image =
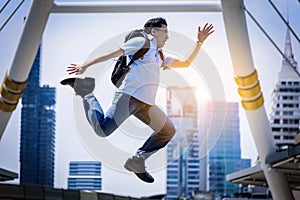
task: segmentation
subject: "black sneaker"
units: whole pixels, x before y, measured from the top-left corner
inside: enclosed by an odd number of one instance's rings
[[[92,93],[95,87],[95,79],[93,78],[87,77],[83,79],[79,78],[69,78],[65,79],[60,82],[63,85],[67,85],[71,86],[74,90],[77,96],[78,95],[82,97],[82,98],[88,94]]]
[[[133,158],[128,158],[125,164],[124,163],[124,168],[131,172],[134,172],[137,176],[139,178],[145,182],[149,183],[153,183],[154,182],[154,178],[146,171],[145,167],[145,163],[144,158],[136,156],[131,157]]]

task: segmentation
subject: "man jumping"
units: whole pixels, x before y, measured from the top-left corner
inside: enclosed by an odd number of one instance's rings
[[[129,116],[133,115],[140,120],[153,129],[153,133],[137,151],[135,155],[127,159],[124,167],[129,171],[133,172],[142,180],[149,183],[154,182],[154,178],[146,171],[145,160],[154,153],[167,145],[175,133],[175,128],[172,122],[160,108],[155,103],[155,99],[159,84],[160,68],[181,68],[188,67],[197,55],[203,43],[210,34],[214,32],[212,24],[206,24],[202,29],[198,26],[197,39],[190,55],[186,60],[183,60],[168,56],[162,56],[162,49],[169,38],[168,34],[167,23],[164,18],[159,17],[148,20],[145,24],[143,29],[147,35],[150,42],[150,47],[146,54],[142,57],[133,62],[130,66],[130,70],[127,74],[115,95],[113,102],[108,111],[104,113],[98,101],[92,92],[95,86],[95,82],[94,78],[87,77],[83,79],[79,78],[69,78],[61,81],[61,84],[71,86],[74,90],[76,94],[82,97],[85,111],[88,121],[98,136],[102,137],[106,137],[113,133]],[[82,74],[92,65],[125,55],[131,58],[136,52],[142,48],[145,43],[145,38],[140,37],[136,37],[127,41],[120,47],[97,57],[82,64],[71,64],[66,68],[69,74]]]

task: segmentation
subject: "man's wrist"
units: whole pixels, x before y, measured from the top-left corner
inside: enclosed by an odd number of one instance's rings
[[[200,45],[204,44],[203,43],[203,41],[201,41],[197,40],[196,43]]]

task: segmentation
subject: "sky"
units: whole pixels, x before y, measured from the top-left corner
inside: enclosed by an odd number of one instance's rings
[[[78,123],[83,117],[79,98],[73,95],[72,90],[59,85],[60,80],[67,77],[66,66],[70,63],[81,63],[92,56],[117,44],[114,39],[118,38],[120,34],[132,29],[141,27],[149,18],[161,16],[167,19],[169,31],[175,35],[179,33],[189,41],[195,41],[196,37],[197,25],[203,26],[206,22],[213,23],[215,31],[207,40],[203,46],[201,52],[205,52],[213,63],[217,71],[216,77],[220,79],[224,89],[226,101],[239,103],[239,99],[233,77],[233,72],[223,19],[222,12],[180,13],[164,13],[127,13],[83,14],[51,14],[44,32],[42,43],[41,83],[52,86],[57,88],[56,121],[57,119],[56,130],[55,188],[67,188],[68,165],[70,160],[88,160],[95,159],[97,153],[113,158],[116,163],[123,163],[126,158],[117,159],[105,146],[92,150],[86,146],[82,138],[84,133],[83,128],[87,133],[92,132],[85,123]],[[263,34],[250,18],[246,15],[249,37],[254,63],[257,70],[265,101],[265,108],[268,114],[271,108],[271,96],[281,65],[282,57]],[[158,181],[151,185],[143,183],[135,177],[120,168],[104,164],[103,174],[104,184],[102,189],[106,192],[112,192],[123,195],[142,196],[165,193],[165,170],[157,170],[152,173]],[[0,76],[2,80],[5,73],[10,67],[24,24],[24,17],[27,13],[31,1],[26,1],[0,33]],[[21,102],[12,115],[0,143],[0,167],[19,173],[20,117]],[[286,32],[286,27],[267,0],[244,0],[245,6],[260,23],[283,52]],[[252,158],[253,165],[258,154],[242,107],[240,105],[240,123],[242,158]],[[299,18],[300,3],[296,0],[272,0],[285,18],[289,12],[290,25],[296,33],[300,33]],[[105,109],[109,106],[113,93],[109,92],[103,77],[96,77],[102,80],[97,82],[95,94],[99,97]],[[0,25],[2,25],[19,1],[13,1],[0,15]],[[293,51],[297,62],[299,61],[300,45],[291,34]],[[118,141],[126,147],[126,138],[121,138],[117,135],[113,135],[111,141]],[[139,146],[139,141],[127,148],[127,153],[133,153]],[[185,76],[191,76],[191,74],[180,71]],[[0,6],[1,8],[6,1],[2,0]],[[98,74],[96,67],[90,73],[94,72]],[[67,0],[61,0],[56,2],[67,2]],[[214,78],[210,76],[202,79]],[[144,127],[138,124],[141,129]]]

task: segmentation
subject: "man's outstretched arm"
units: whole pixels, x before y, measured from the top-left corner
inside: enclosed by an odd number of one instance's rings
[[[78,75],[79,74],[83,74],[86,70],[86,69],[92,65],[106,61],[110,59],[122,56],[124,54],[124,50],[120,48],[117,49],[112,51],[105,54],[99,56],[92,60],[86,62],[82,64],[71,64],[68,66],[67,67],[67,72],[70,74],[74,74]]]
[[[200,25],[198,28],[197,37],[198,41],[197,41],[195,46],[192,52],[189,57],[185,60],[177,59],[175,59],[171,66],[173,68],[180,68],[189,67],[189,66],[193,61],[199,52],[201,46],[208,36],[214,32],[213,27],[213,25],[211,24],[206,23],[203,29],[201,31]]]

